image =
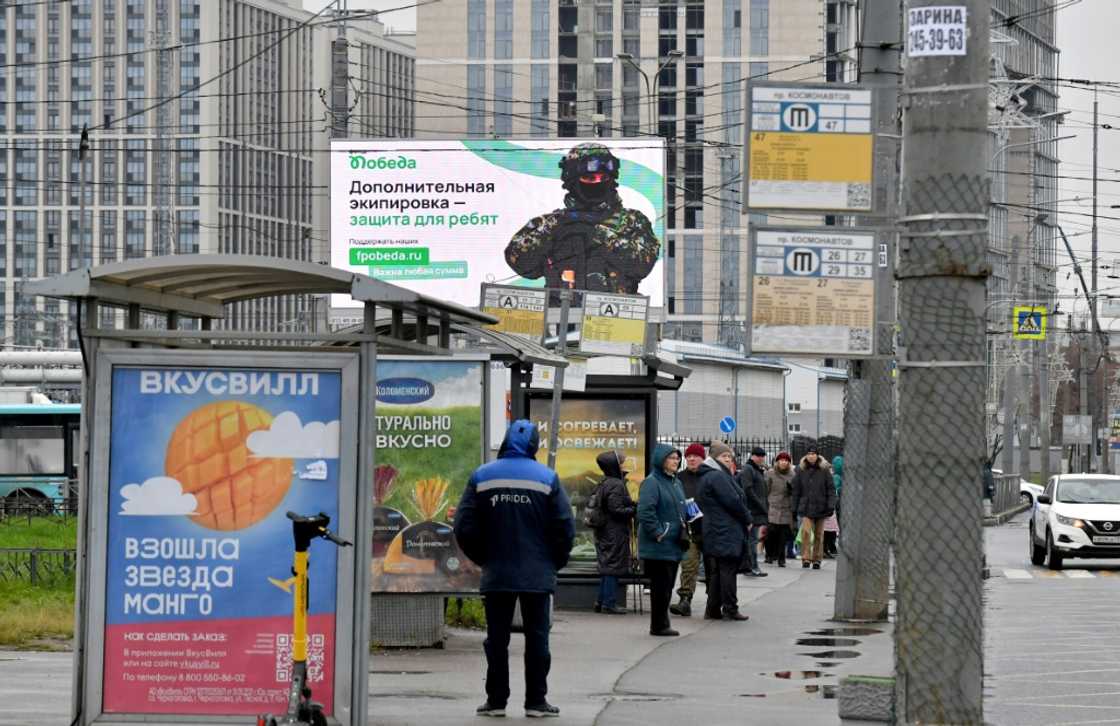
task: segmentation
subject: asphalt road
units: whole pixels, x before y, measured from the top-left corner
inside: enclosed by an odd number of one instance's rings
[[[1056,572],[1030,564],[1027,546],[1028,512],[1000,527],[986,528],[987,555],[993,576],[985,584],[985,717],[989,723],[1004,726],[1069,726],[1085,724],[1120,724],[1120,560],[1067,560],[1064,570]]]

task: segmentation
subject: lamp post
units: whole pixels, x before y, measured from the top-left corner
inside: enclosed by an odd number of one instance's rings
[[[616,55],[618,59],[628,64],[641,74],[645,82],[647,93],[647,116],[648,134],[652,136],[657,135],[657,130],[654,124],[654,98],[653,94],[656,89],[659,76],[668,66],[684,56],[684,52],[678,49],[669,51],[667,59],[659,66],[652,78],[639,66],[632,53],[620,53]]]

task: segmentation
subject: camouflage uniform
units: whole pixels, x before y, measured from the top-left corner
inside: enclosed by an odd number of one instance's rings
[[[527,279],[545,277],[546,287],[563,287],[601,292],[637,294],[639,284],[652,270],[659,256],[660,243],[653,231],[650,220],[640,211],[624,208],[617,192],[619,162],[604,145],[589,143],[575,146],[560,163],[566,194],[563,208],[534,218],[513,236],[505,252],[506,261],[515,272]],[[580,177],[587,169],[605,168],[610,171],[600,199],[588,198],[581,188]]]

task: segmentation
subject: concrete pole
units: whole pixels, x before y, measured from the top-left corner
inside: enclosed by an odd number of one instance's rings
[[[1014,446],[1015,442],[1015,433],[1018,369],[1009,365],[1003,373],[1004,378],[1003,397],[1003,433],[1002,470],[1005,474],[1010,475],[1016,471]],[[1013,277],[1013,282],[1018,282],[1019,260],[1019,246],[1012,244],[1010,267]],[[1013,303],[1008,305],[1001,319],[1001,325],[1011,325]],[[1010,287],[1015,290],[1014,284]]]
[[[843,546],[838,555],[834,615],[837,620],[879,620],[887,618],[889,603],[890,547],[893,533],[895,483],[894,388],[891,362],[896,315],[893,270],[896,254],[896,235],[886,232],[880,239],[886,246],[886,265],[876,261],[878,295],[876,309],[877,359],[865,360],[852,367],[845,404],[846,455],[841,507]],[[899,135],[898,107],[902,32],[901,4],[896,0],[867,0],[863,6],[863,36],[860,54],[860,83],[875,90],[875,196],[883,215],[860,220],[866,225],[893,228],[898,215]]]
[[[898,487],[895,549],[898,615],[895,628],[896,724],[983,725],[983,554],[981,474],[987,451],[984,420],[986,339],[985,310],[990,192],[987,120],[989,83],[990,0],[956,0],[950,7],[928,0],[907,0],[908,57],[905,64],[902,184],[904,202],[898,259],[899,313],[904,349],[900,351],[898,442]],[[921,44],[914,39],[928,40],[936,28],[939,42]],[[929,451],[948,452],[930,461]],[[928,7],[942,5],[936,14]]]
[[[1039,484],[1045,486],[1052,473],[1050,469],[1050,445],[1051,421],[1049,371],[1048,346],[1048,338],[1039,341],[1035,354],[1036,379],[1038,383],[1040,412],[1039,417],[1040,463],[1040,479]]]

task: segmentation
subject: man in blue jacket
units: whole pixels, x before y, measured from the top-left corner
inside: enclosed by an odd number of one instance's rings
[[[556,473],[534,459],[539,446],[539,432],[533,423],[523,419],[512,422],[495,461],[482,465],[472,474],[456,510],[454,532],[462,552],[482,568],[481,586],[487,623],[487,637],[483,646],[487,657],[486,702],[475,711],[480,716],[502,717],[510,694],[508,649],[515,606],[520,602],[525,638],[526,717],[557,717],[560,710],[546,701],[547,681],[551,661],[549,647],[551,596],[555,589],[557,572],[567,564],[575,533],[570,503]]]

